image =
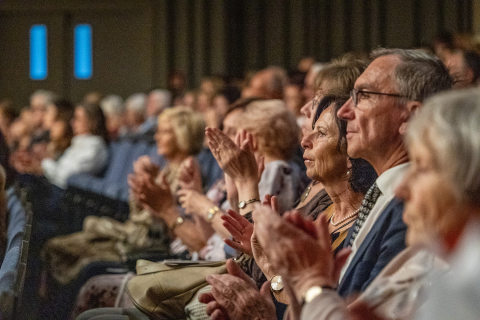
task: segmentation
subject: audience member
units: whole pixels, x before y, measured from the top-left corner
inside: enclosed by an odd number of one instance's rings
[[[30,112],[29,119],[31,127],[32,133],[31,140],[31,144],[36,144],[34,143],[48,141],[48,135],[47,131],[43,128],[43,124],[44,118],[48,105],[52,103],[56,99],[56,95],[53,92],[44,90],[36,90],[32,95],[30,99]]]
[[[62,188],[65,188],[68,177],[77,173],[90,173],[95,174],[100,172],[104,167],[108,159],[108,151],[107,147],[108,139],[108,135],[105,122],[105,118],[101,109],[98,105],[83,104],[76,107],[72,123],[73,132],[74,136],[71,141],[71,144],[57,160],[50,158],[42,159],[40,171],[50,182]]]
[[[0,129],[6,140],[7,141],[9,141],[10,128],[13,123],[18,116],[19,116],[18,112],[15,108],[12,101],[7,99],[5,100],[0,101]]]
[[[230,233],[223,226],[221,217],[225,211],[231,207],[227,199],[227,189],[225,179],[222,179],[216,182],[204,196],[203,193],[200,174],[200,169],[194,161],[188,161],[181,169],[180,175],[181,189],[177,193],[181,205],[187,214],[193,214],[202,218],[210,224],[216,234],[211,236],[207,242],[207,246],[200,251],[200,257],[210,261],[209,257],[213,255],[225,258],[225,254],[223,242],[223,238],[230,237]],[[232,105],[229,111],[223,121],[223,131],[230,139],[234,140],[237,132],[237,127],[248,104],[249,104],[257,99],[240,99]],[[205,233],[207,228],[200,228],[204,225],[199,223],[200,231]]]
[[[146,119],[146,110],[147,96],[142,93],[136,93],[127,98],[125,102],[125,126],[120,129],[120,135],[123,136],[134,135],[138,132],[139,128],[144,122]]]
[[[71,126],[71,122],[73,117],[75,108],[71,102],[65,99],[55,99],[52,104],[48,105],[43,124],[43,128],[49,132],[49,141],[46,147],[45,153],[40,160],[46,157],[52,158],[57,161],[63,153],[70,145],[74,134]]]
[[[408,226],[407,240],[427,242],[435,253],[449,262],[452,268],[445,274],[434,273],[427,279],[431,284],[430,290],[426,290],[427,299],[425,306],[419,309],[417,319],[477,319],[480,313],[478,285],[479,279],[478,261],[479,257],[478,249],[480,225],[480,204],[478,196],[480,192],[480,167],[478,157],[480,153],[478,139],[480,132],[478,125],[480,121],[480,95],[477,88],[437,95],[429,100],[410,125],[407,140],[412,160],[412,166],[396,194],[406,201],[404,219]]]
[[[279,67],[270,67],[260,71],[253,75],[249,83],[247,93],[242,95],[243,98],[254,97],[265,99],[283,99],[284,95],[283,91],[283,87],[286,81],[286,73],[284,69]]]
[[[476,86],[479,84],[480,74],[480,55],[473,51],[469,51],[457,50],[448,57],[446,64],[454,81],[454,87],[459,89],[462,88],[467,88],[472,86]]]
[[[304,97],[305,101],[309,101],[313,100],[316,94],[315,87],[314,79],[315,79],[317,73],[323,68],[324,64],[322,63],[316,63],[311,66],[306,75],[302,93]]]
[[[287,107],[297,118],[297,124],[301,127],[305,119],[303,117],[300,110],[304,104],[304,98],[301,93],[301,86],[294,84],[287,84],[284,89],[284,100]]]
[[[451,88],[452,82],[447,69],[439,59],[420,50],[378,49],[372,53],[373,62],[357,80],[351,98],[338,112],[339,117],[347,120],[347,131],[348,153],[350,157],[366,159],[378,173],[378,179],[367,194],[358,219],[346,241],[353,250],[342,271],[337,291],[344,297],[355,292],[362,292],[394,256],[404,249],[405,226],[401,219],[402,203],[394,199],[394,191],[408,167],[408,155],[403,139],[409,119],[422,104],[425,98],[437,92]]]
[[[118,139],[120,129],[124,126],[125,116],[125,108],[123,100],[120,96],[116,95],[109,95],[104,98],[100,101],[100,105],[105,116],[106,120],[106,124],[109,135],[109,140],[114,141]]]

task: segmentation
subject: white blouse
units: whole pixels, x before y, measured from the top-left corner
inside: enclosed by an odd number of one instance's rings
[[[41,164],[45,177],[52,183],[62,188],[65,188],[67,180],[71,175],[79,173],[88,173],[95,174],[104,168],[108,160],[108,149],[104,140],[99,136],[88,134],[83,134],[72,138],[70,147],[66,149],[62,156],[56,161],[52,159],[44,159]]]

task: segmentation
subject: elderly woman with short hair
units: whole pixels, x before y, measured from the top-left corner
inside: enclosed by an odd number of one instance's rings
[[[255,101],[248,105],[238,125],[238,130],[244,130],[250,134],[252,138],[253,150],[257,159],[262,159],[265,167],[258,184],[260,200],[267,194],[278,197],[279,201],[278,205],[280,213],[292,208],[301,191],[302,186],[299,180],[299,168],[289,163],[298,144],[299,131],[295,117],[286,107],[283,101],[279,100],[265,100],[263,101]],[[240,201],[251,200],[241,198]]]

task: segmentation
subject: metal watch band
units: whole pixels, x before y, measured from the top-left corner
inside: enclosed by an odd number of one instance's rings
[[[244,201],[240,201],[239,204],[239,208],[241,209],[245,208],[248,204],[256,202],[261,202],[259,201],[261,200],[253,198],[255,199],[252,199]]]

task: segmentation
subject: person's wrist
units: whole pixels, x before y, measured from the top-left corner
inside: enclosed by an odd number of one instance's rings
[[[170,226],[174,224],[174,223],[180,215],[179,214],[177,210],[172,206],[163,210],[162,211],[160,215],[167,225]]]
[[[239,193],[242,191],[244,192],[253,189],[258,189],[258,181],[256,177],[252,177],[250,178],[238,179],[234,181]]]
[[[305,276],[300,279],[293,284],[293,289],[297,297],[297,300],[300,301],[305,298],[306,293],[310,288],[315,287],[334,289],[337,285],[332,281],[323,276],[318,276]]]

